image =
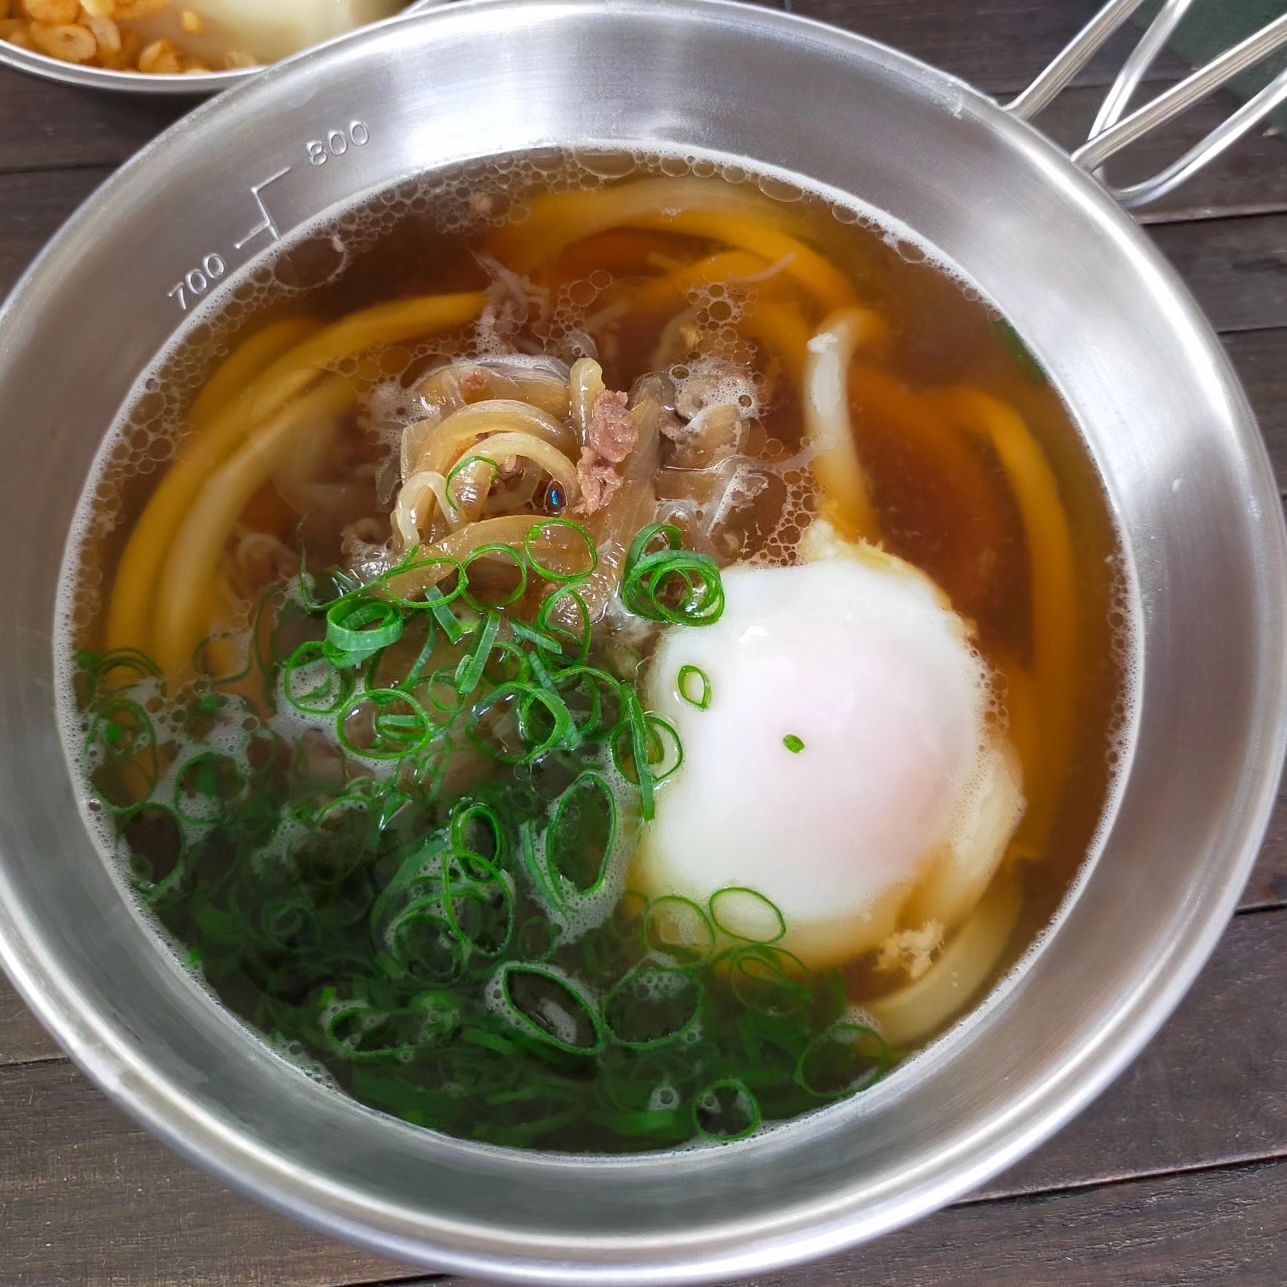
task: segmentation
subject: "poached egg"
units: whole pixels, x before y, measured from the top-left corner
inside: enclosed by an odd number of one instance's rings
[[[998,724],[991,674],[970,641],[970,630],[934,583],[912,565],[874,548],[840,541],[825,523],[815,523],[801,543],[806,562],[790,567],[734,567],[723,572],[726,605],[719,622],[707,627],[672,626],[664,633],[645,679],[646,704],[674,722],[685,754],[681,767],[658,791],[655,818],[644,830],[631,873],[633,885],[652,895],[678,894],[706,908],[716,891],[731,887],[755,890],[778,907],[787,930],[777,942],[816,970],[838,965],[875,948],[900,928],[935,922],[946,929],[960,922],[979,901],[1024,810],[1018,761]],[[744,927],[719,917],[725,929],[753,940],[762,937],[752,910]],[[689,700],[705,683],[710,701],[702,708]],[[737,899],[721,901],[736,916]]]

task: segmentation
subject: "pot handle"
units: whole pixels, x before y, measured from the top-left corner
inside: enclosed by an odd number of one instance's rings
[[[1281,47],[1287,46],[1287,15],[1279,18],[1134,112],[1123,115],[1141,80],[1193,0],[1167,0],[1123,66],[1091,128],[1089,141],[1072,153],[1072,160],[1104,181],[1099,167],[1110,157]],[[1139,208],[1161,198],[1215,158],[1287,98],[1287,69],[1175,162],[1150,178],[1120,189],[1104,182],[1110,193],[1126,208]],[[1023,120],[1033,117],[1054,99],[1116,29],[1145,1],[1141,0],[1108,0],[1104,7],[1024,92],[1005,107]]]

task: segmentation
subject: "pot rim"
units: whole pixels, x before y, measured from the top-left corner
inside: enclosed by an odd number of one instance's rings
[[[1214,948],[1252,865],[1272,807],[1287,736],[1287,723],[1277,718],[1287,680],[1287,653],[1280,649],[1273,710],[1260,717],[1258,727],[1264,734],[1259,772],[1246,774],[1237,858],[1225,864],[1216,897],[1206,904],[1196,931],[1138,989],[1150,995],[1079,1052],[1079,1061],[1061,1068],[1059,1077],[1036,1088],[1007,1117],[988,1122],[993,1146],[983,1159],[947,1171],[894,1214],[879,1205],[860,1218],[837,1202],[833,1212],[809,1214],[806,1233],[789,1225],[770,1237],[723,1238],[724,1249],[675,1264],[581,1265],[554,1258],[522,1266],[494,1251],[434,1248],[434,1264],[455,1271],[530,1282],[678,1283],[764,1270],[819,1256],[908,1223],[976,1186],[1043,1141],[1090,1101],[1134,1057],[1174,1008]],[[306,1175],[166,1087],[149,1086],[138,1075],[145,1065],[101,1016],[79,1011],[74,987],[60,963],[21,937],[7,901],[0,898],[0,959],[21,992],[80,1066],[136,1119],[221,1178],[269,1205],[382,1252],[424,1260],[424,1240],[405,1240],[384,1223],[379,1237],[351,1212],[391,1218],[395,1212]],[[765,10],[752,14],[723,0],[650,4],[641,2],[615,6],[624,11],[659,9],[709,16],[731,8],[772,32],[824,42],[859,59],[880,59],[966,97],[974,110],[1005,115],[988,98],[925,65],[866,40],[808,20]],[[388,38],[368,29],[268,70],[238,96],[203,106],[194,117],[165,132],[99,189],[105,196],[124,192],[138,170],[154,163],[175,136],[201,127],[204,114],[250,103],[280,78],[303,85],[346,47]],[[26,328],[18,316],[27,307],[35,311],[40,277],[68,239],[93,226],[93,202],[80,211],[22,277],[0,315],[0,327]],[[1259,573],[1276,592],[1275,639],[1284,641],[1282,606],[1287,599],[1287,562],[1279,513]],[[1254,431],[1240,444],[1262,483],[1268,476],[1267,456],[1243,401],[1243,419]],[[596,7],[577,3],[520,4],[513,0],[483,0],[488,7],[517,7],[558,12]],[[1094,186],[1043,139],[1049,165],[1062,164],[1065,181]],[[1121,232],[1145,243],[1142,233],[1101,194]],[[664,1154],[628,1162],[627,1166],[647,1166],[674,1156]],[[1149,256],[1174,282],[1174,276],[1150,247]],[[518,1154],[526,1161],[543,1157],[560,1166],[558,1156]],[[450,19],[443,14],[417,19],[426,24]],[[1009,128],[1036,132],[1007,118]],[[0,890],[8,885],[0,865]]]

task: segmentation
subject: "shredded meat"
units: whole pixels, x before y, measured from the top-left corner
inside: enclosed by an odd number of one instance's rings
[[[577,468],[577,475],[582,497],[572,512],[582,516],[589,516],[606,507],[623,483],[623,479],[611,464],[604,463],[590,448],[583,448]]]
[[[485,371],[476,368],[469,371],[459,379],[459,387],[462,397],[468,402],[474,402],[485,396],[488,391],[489,385],[488,375]]]
[[[624,461],[638,443],[638,432],[627,405],[627,395],[623,392],[605,391],[594,402],[586,428],[586,438],[577,468],[577,475],[581,490],[581,499],[573,512],[583,516],[592,515],[608,505],[623,481],[614,466]]]
[[[639,437],[627,405],[627,394],[623,392],[605,391],[595,400],[586,429],[586,447],[607,462],[614,464],[621,463],[634,448]]]

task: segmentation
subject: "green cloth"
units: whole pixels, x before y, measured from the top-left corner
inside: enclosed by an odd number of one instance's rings
[[[1170,48],[1195,67],[1203,65],[1287,12],[1287,0],[1196,0],[1171,37]],[[1250,98],[1287,66],[1287,50],[1280,50],[1230,83],[1230,88],[1242,98]],[[1161,8],[1162,0],[1150,0],[1135,16],[1135,21],[1146,26]],[[1279,130],[1287,135],[1287,105],[1282,105],[1271,119]]]

